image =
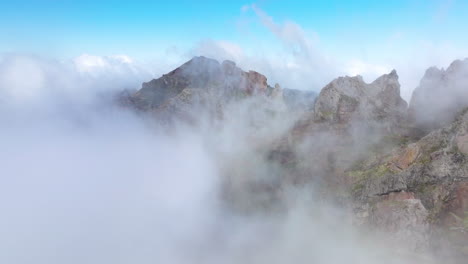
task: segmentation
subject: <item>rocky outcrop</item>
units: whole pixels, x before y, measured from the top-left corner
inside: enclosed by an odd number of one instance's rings
[[[369,225],[377,228],[385,233],[389,242],[399,245],[403,245],[413,251],[423,251],[427,249],[429,244],[429,236],[430,232],[428,221],[428,212],[420,200],[415,198],[413,193],[408,193],[403,191],[398,193],[392,193],[383,196],[371,207],[369,214]]]
[[[400,96],[400,87],[396,71],[392,71],[391,73],[383,75],[370,84],[365,83],[361,76],[351,77],[341,77],[333,81],[322,89],[315,104],[314,112],[315,120],[336,123],[364,122],[368,124],[372,123],[385,126],[389,129],[397,125],[404,115],[406,110],[407,104]]]
[[[222,116],[222,110],[227,103],[254,96],[269,98],[276,106],[277,110],[304,110],[312,107],[315,93],[282,88],[277,84],[273,87],[269,86],[265,76],[255,71],[244,71],[231,61],[224,61],[220,63],[215,60],[204,57],[195,57],[176,69],[158,78],[142,84],[141,89],[132,94],[124,93],[119,98],[120,104],[127,107],[132,107],[145,112],[152,112],[160,118],[167,120],[174,118],[190,120],[196,119],[194,113],[208,112],[217,116]]]
[[[315,102],[314,112],[305,113],[304,118],[297,123],[288,136],[290,140],[278,149],[273,151],[277,154],[282,152],[286,160],[290,157],[300,157],[304,162],[300,172],[293,172],[290,177],[296,182],[306,182],[314,178],[321,178],[323,184],[327,184],[333,189],[340,189],[345,186],[347,180],[344,173],[349,167],[367,153],[369,146],[376,142],[382,141],[382,137],[391,136],[400,132],[407,104],[400,96],[400,87],[396,70],[384,75],[369,84],[365,83],[361,76],[351,77],[341,77],[333,81],[323,88]],[[279,158],[285,164],[284,158]],[[403,161],[398,166],[404,166]]]
[[[143,84],[141,89],[131,97],[138,108],[144,110],[151,110],[160,107],[170,99],[174,98],[180,94],[186,89],[198,89],[215,91],[218,94],[227,97],[242,94],[262,94],[266,92],[267,86],[267,80],[265,76],[254,71],[243,72],[233,61],[225,61],[221,64],[215,60],[202,57],[196,57],[171,72],[162,76],[162,77]]]
[[[452,122],[458,112],[468,105],[468,59],[454,61],[446,70],[433,67],[427,70],[419,85],[414,91],[410,102],[409,113],[409,117],[414,126],[423,132],[427,133],[434,129],[439,128]]]
[[[340,203],[351,204],[355,211],[356,223],[374,227],[386,233],[389,240],[398,244],[405,244],[410,250],[430,251],[433,247],[437,248],[437,254],[448,251],[450,256],[459,255],[463,258],[467,251],[466,244],[468,240],[466,223],[468,214],[466,210],[468,178],[468,110],[460,114],[456,121],[430,133],[423,137],[413,137],[412,129],[408,128],[406,104],[399,94],[398,75],[393,71],[368,84],[359,77],[340,77],[323,88],[316,101],[313,114],[299,122],[291,133],[290,148],[283,146],[274,153],[283,164],[297,164],[288,175],[301,185],[308,181],[318,181],[326,190],[328,198],[337,198]]]
[[[400,147],[380,156],[374,156],[360,163],[357,167],[348,171],[348,175],[352,183],[351,192],[359,205],[370,204],[372,208],[378,208],[382,202],[382,198],[395,193],[408,192],[413,194],[412,198],[421,202],[422,206],[427,212],[426,222],[431,225],[431,229],[435,232],[435,239],[428,239],[427,242],[441,241],[440,236],[448,239],[445,246],[454,250],[459,254],[466,254],[463,244],[468,240],[465,218],[468,211],[468,159],[465,152],[467,130],[468,126],[468,111],[464,111],[453,124],[432,132],[416,142]],[[398,214],[406,214],[406,210],[393,210]],[[368,211],[367,216],[371,217],[372,213]]]

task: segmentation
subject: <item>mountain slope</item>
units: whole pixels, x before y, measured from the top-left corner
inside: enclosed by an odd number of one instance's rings
[[[283,190],[291,188],[316,189],[318,198],[343,208],[351,208],[353,221],[360,226],[385,232],[390,243],[405,244],[409,251],[426,252],[432,250],[441,256],[446,253],[461,259],[468,255],[467,219],[468,211],[468,111],[460,111],[468,106],[466,86],[468,79],[464,61],[456,61],[446,71],[429,69],[411,99],[410,108],[400,95],[400,87],[396,70],[381,76],[371,83],[365,83],[361,77],[339,77],[324,87],[316,98],[311,93],[268,86],[266,77],[254,71],[245,72],[228,60],[222,63],[202,57],[196,57],[168,74],[144,84],[139,91],[129,96],[127,102],[138,109],[154,114],[158,117],[195,120],[208,116],[221,120],[218,126],[208,127],[216,133],[234,133],[236,144],[244,146],[243,152],[237,146],[220,166],[224,189],[223,198],[234,208],[243,212],[267,211],[286,207]]]

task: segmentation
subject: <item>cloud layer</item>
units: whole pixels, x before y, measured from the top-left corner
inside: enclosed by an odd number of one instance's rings
[[[284,115],[269,119],[263,118],[263,129],[252,131],[248,125],[256,118],[254,110],[259,107],[255,101],[232,105],[221,127],[206,125],[188,129],[181,126],[169,133],[147,119],[116,107],[108,97],[128,85],[115,86],[117,80],[126,80],[130,86],[139,77],[124,60],[113,58],[82,57],[77,65],[25,56],[14,56],[3,59],[0,69],[3,79],[0,87],[1,95],[0,121],[4,126],[0,143],[2,147],[0,173],[0,209],[5,216],[0,219],[0,262],[18,264],[95,263],[268,263],[303,262],[326,263],[405,263],[413,258],[395,254],[384,245],[353,228],[346,211],[325,203],[316,196],[314,186],[282,190],[288,210],[281,212],[259,210],[252,214],[244,214],[226,205],[222,198],[224,176],[231,174],[230,183],[242,187],[246,183],[261,181],[274,181],[275,167],[258,156],[253,144],[285,129]],[[234,188],[235,197],[250,199],[244,188]]]

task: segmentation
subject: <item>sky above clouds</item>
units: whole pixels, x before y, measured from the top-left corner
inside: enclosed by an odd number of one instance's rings
[[[170,70],[195,55],[205,55],[219,60],[228,59],[235,60],[242,68],[256,70],[265,74],[271,84],[277,82],[285,87],[320,91],[323,86],[337,76],[361,74],[368,83],[381,74],[397,69],[402,87],[402,96],[408,100],[428,66],[447,67],[453,59],[468,57],[468,35],[463,34],[468,24],[468,1],[456,0],[439,0],[351,1],[338,0],[322,1],[287,1],[261,0],[256,2],[236,1],[191,1],[187,0],[171,1],[120,1],[22,0],[10,1],[0,0],[0,56],[11,54],[26,54],[62,60],[70,60],[80,64],[81,70],[111,67],[107,61],[138,65],[133,68],[144,69],[155,77]]]

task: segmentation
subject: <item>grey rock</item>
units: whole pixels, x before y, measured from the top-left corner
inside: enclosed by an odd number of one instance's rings
[[[225,97],[230,97],[239,96],[243,93],[248,94],[266,93],[267,85],[267,80],[265,76],[254,71],[245,72],[238,67],[231,61],[225,61],[221,64],[215,60],[203,57],[194,57],[193,59],[185,63],[176,69],[166,74],[159,78],[143,84],[141,89],[132,96],[132,101],[135,102],[136,107],[143,110],[151,110],[160,107],[168,100],[177,96],[185,89],[202,89],[215,91],[220,95],[225,95]]]
[[[468,241],[467,233],[462,220],[468,210],[468,157],[464,151],[466,133],[468,125],[468,111],[463,111],[453,123],[430,133],[414,143],[396,149],[389,154],[380,157],[378,162],[364,162],[361,167],[352,169],[349,174],[353,182],[352,190],[356,203],[357,208],[370,208],[366,213],[360,212],[358,218],[364,215],[369,217],[368,221],[372,221],[373,213],[369,210],[381,206],[383,197],[404,192],[411,193],[411,198],[420,201],[421,205],[415,203],[401,202],[395,204],[404,206],[400,208],[394,207],[389,211],[391,215],[382,216],[382,212],[377,214],[376,224],[384,227],[393,222],[399,222],[400,217],[408,217],[408,223],[414,223],[413,230],[424,230],[425,236],[421,236],[421,232],[410,236],[418,237],[416,245],[422,245],[420,238],[427,237],[426,243],[440,243],[440,234],[451,234],[444,245],[459,254],[465,249],[457,244],[462,244]],[[402,232],[404,238],[407,231],[402,231],[395,225],[395,233]],[[429,236],[433,230],[439,230],[435,236]],[[413,215],[407,216],[413,210]],[[458,240],[451,239],[456,236]]]
[[[361,76],[351,77],[341,77],[334,80],[322,89],[316,101],[314,109],[315,120],[336,123],[350,123],[356,121],[360,121],[369,124],[378,124],[390,129],[398,124],[400,120],[404,117],[407,105],[405,101],[400,96],[400,87],[397,74],[394,69],[391,73],[383,75],[370,84],[364,82]]]

